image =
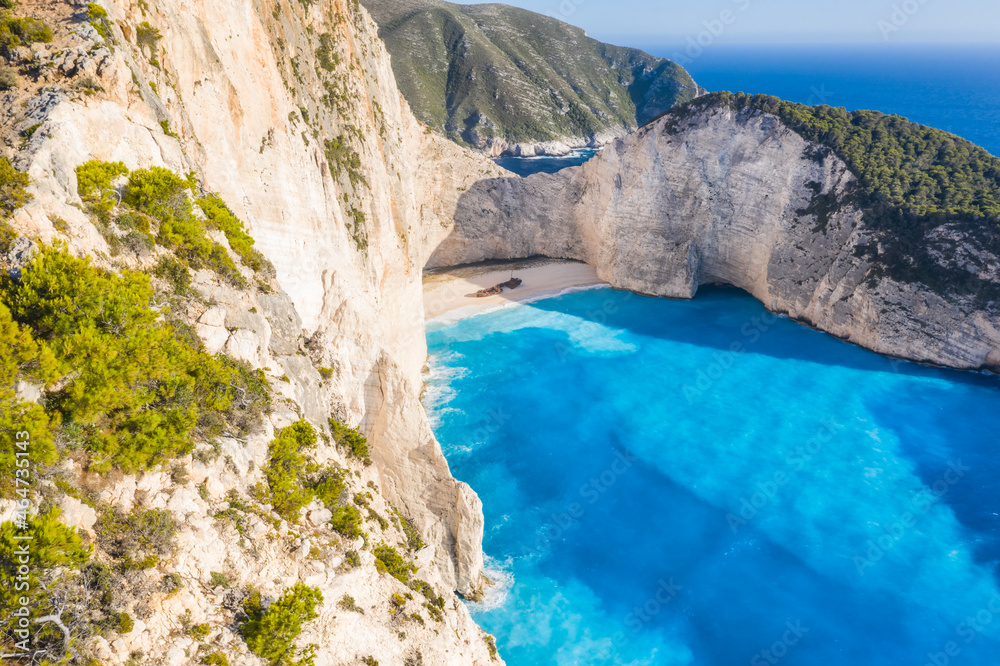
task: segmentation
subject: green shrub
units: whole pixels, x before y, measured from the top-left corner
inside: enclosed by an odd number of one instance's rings
[[[235,216],[222,199],[217,195],[211,194],[196,200],[197,205],[201,208],[208,220],[210,225],[224,233],[231,248],[240,257],[243,264],[255,272],[263,272],[273,275],[274,269],[268,260],[258,251],[253,247],[255,242],[251,236],[246,233],[243,223]]]
[[[136,507],[128,514],[123,514],[113,507],[107,506],[101,511],[95,526],[97,541],[101,548],[117,561],[117,565],[124,570],[143,570],[151,568],[158,564],[162,556],[169,554],[173,547],[176,530],[176,524],[172,513],[166,510],[147,509]]]
[[[397,512],[397,516],[399,519],[401,528],[404,534],[407,538],[407,544],[409,549],[414,550],[421,550],[425,545],[419,532],[411,520],[402,515]]]
[[[196,640],[201,641],[205,640],[208,636],[211,630],[210,625],[204,623],[191,626],[187,633]]]
[[[30,623],[32,628],[26,652],[46,655],[50,663],[69,663],[66,659],[78,648],[81,636],[104,628],[106,621],[100,609],[90,606],[100,601],[80,584],[84,574],[77,570],[86,562],[90,553],[75,530],[59,523],[57,508],[36,516],[28,516],[23,525],[19,525],[20,518],[0,525],[0,623],[12,630],[16,622]],[[63,621],[86,615],[93,626],[85,624],[67,640],[54,623],[42,618],[60,613]],[[28,545],[31,560],[25,573],[23,556],[19,551],[24,544]],[[14,612],[23,606],[28,608],[27,616],[15,619]],[[13,644],[5,641],[6,648]]]
[[[6,157],[0,157],[0,216],[8,218],[17,210],[33,199],[32,195],[25,190],[30,181],[28,174],[17,171]]]
[[[494,636],[487,634],[484,638],[491,660],[497,660],[498,654]]]
[[[101,6],[95,3],[89,3],[87,6],[87,10],[88,18],[92,20],[97,20],[107,18],[109,13]]]
[[[98,33],[109,45],[114,41],[111,28],[111,25],[108,13],[103,7],[95,3],[89,3],[87,6],[87,15],[91,26],[93,26]]]
[[[357,567],[361,565],[360,555],[357,551],[352,549],[353,550],[348,550],[345,554],[345,563],[350,567]]]
[[[159,124],[164,133],[165,134],[173,138],[179,138],[177,134],[170,128],[169,120],[160,120]]]
[[[155,246],[155,242],[153,238],[147,234],[137,231],[129,231],[120,240],[122,248],[134,254],[141,256],[145,256],[149,254]]]
[[[330,469],[312,488],[314,496],[322,502],[328,508],[332,511],[336,509],[341,504],[341,500],[347,488],[344,471],[337,469]]]
[[[114,591],[115,587],[114,573],[112,569],[105,564],[91,561],[82,566],[80,571],[86,588],[92,592],[98,605],[104,609],[109,610],[115,599]],[[115,615],[113,624],[118,624],[120,616]]]
[[[69,235],[70,230],[69,223],[63,218],[59,217],[55,217],[50,220],[54,228],[59,232],[64,235]]]
[[[20,77],[16,68],[4,65],[6,66],[0,66],[0,91],[7,91],[16,88],[20,82]]]
[[[178,260],[173,255],[164,255],[158,262],[152,271],[153,275],[166,281],[177,295],[182,296],[186,295],[190,292],[191,286],[191,275],[186,265]]]
[[[367,466],[371,465],[372,461],[369,455],[369,450],[366,438],[357,430],[346,426],[331,418],[329,423],[335,442],[342,447],[353,457],[361,461]]]
[[[356,601],[351,595],[345,594],[338,603],[339,607],[345,610],[362,614],[364,614],[364,609],[357,605]]]
[[[89,548],[85,546],[76,530],[65,526],[58,520],[59,510],[53,509],[44,514],[26,517],[25,529],[21,529],[13,522],[0,523],[0,621],[7,627],[13,611],[21,606],[19,597],[26,596],[31,600],[33,617],[45,614],[48,608],[40,579],[52,568],[77,569],[89,559]],[[17,548],[23,544],[16,537],[27,537],[30,544],[32,561],[27,576],[27,589],[18,589],[19,563]]]
[[[202,660],[202,664],[213,666],[230,666],[230,662],[225,654],[218,651],[206,656]]]
[[[96,160],[91,160],[78,166],[76,170],[78,195],[86,202],[97,217],[105,223],[110,222],[110,213],[118,201],[113,186],[114,182],[122,176],[128,174],[128,168],[121,162],[115,162],[109,163]]]
[[[336,51],[333,36],[329,33],[323,33],[319,36],[320,46],[316,52],[317,59],[320,65],[324,70],[332,72],[340,61],[340,56]]]
[[[89,96],[93,96],[99,92],[103,92],[104,88],[100,85],[99,80],[92,76],[84,76],[84,77],[77,78],[72,87],[73,90],[79,91]]]
[[[404,596],[394,591],[390,598],[390,614],[396,615],[404,609],[408,600],[412,599],[412,595],[408,594]]]
[[[7,53],[17,47],[24,45],[30,45],[37,42],[48,43],[52,41],[53,37],[52,31],[43,21],[29,17],[7,17],[0,19],[0,49]]]
[[[126,612],[121,612],[117,620],[117,625],[115,628],[116,632],[120,634],[127,634],[133,631],[134,627],[134,622],[130,615]]]
[[[362,522],[360,511],[355,506],[342,506],[332,510],[333,516],[331,520],[331,525],[334,530],[346,537],[355,539],[361,536],[362,532],[361,528]]]
[[[368,519],[377,522],[381,529],[384,530],[388,529],[389,525],[389,522],[373,509],[369,508],[367,512]]]
[[[429,617],[437,622],[444,622],[444,615],[441,609],[429,603],[424,603],[423,606],[428,613]]]
[[[367,181],[361,172],[361,158],[355,149],[351,146],[347,137],[343,133],[333,140],[327,139],[325,143],[325,154],[332,176],[336,179],[346,174],[352,187],[357,187],[358,183],[367,185]]]
[[[158,29],[153,26],[147,21],[143,21],[138,26],[136,32],[136,41],[139,46],[149,48],[151,52],[154,56],[158,43],[162,39],[162,35]]]
[[[47,340],[58,362],[59,372],[67,378],[56,392],[49,392],[45,409],[84,430],[85,448],[93,454],[92,463],[97,472],[116,466],[132,472],[191,451],[191,436],[200,411],[225,410],[231,408],[235,397],[232,365],[189,347],[177,339],[175,332],[150,305],[153,295],[147,276],[123,270],[119,276],[91,266],[89,259],[77,259],[61,248],[44,247],[23,270],[20,281],[0,280],[0,301],[8,305],[14,320],[26,326],[36,339]]]
[[[180,574],[176,572],[171,572],[163,577],[162,585],[164,590],[168,596],[174,594],[183,588],[183,580]]]
[[[189,183],[168,169],[154,166],[148,169],[138,169],[130,173],[123,202],[140,211],[160,219],[188,215],[191,210],[191,204],[188,197]]]
[[[195,269],[210,268],[237,286],[242,288],[245,284],[236,266],[223,247],[208,238],[201,222],[195,217],[189,193],[193,183],[160,166],[130,172],[123,203],[157,219],[159,223],[158,242],[169,249]]]
[[[358,251],[363,252],[367,250],[368,246],[368,240],[366,227],[365,223],[366,219],[364,212],[356,208],[352,207],[347,210],[347,228]]]
[[[293,524],[299,521],[299,511],[313,499],[312,491],[303,484],[302,475],[308,459],[301,452],[314,448],[317,442],[317,434],[311,425],[304,419],[282,430],[269,445],[269,461],[264,473],[270,489],[274,511]]]
[[[0,497],[14,498],[14,484],[18,445],[13,433],[23,431],[28,433],[32,459],[35,464],[47,465],[55,462],[57,455],[54,431],[59,422],[58,415],[49,415],[42,406],[31,402],[24,402],[18,399],[15,390],[18,381],[24,379],[39,381],[44,384],[56,377],[57,361],[48,346],[35,340],[27,329],[12,320],[10,310],[0,300],[0,432],[8,434],[7,444],[0,448]]]
[[[382,543],[373,550],[376,558],[376,567],[379,573],[387,573],[406,585],[410,580],[411,574],[417,570],[415,566],[405,560],[392,546]]]
[[[221,415],[225,424],[240,435],[245,435],[255,430],[262,421],[262,416],[270,409],[271,403],[270,389],[263,370],[253,368],[246,362],[224,355],[216,355],[205,368],[205,376],[212,381],[214,388],[213,401],[214,407],[203,412],[203,417],[212,417],[214,422]],[[215,432],[211,428],[203,427],[204,434],[208,436],[219,436],[222,432]],[[203,419],[199,419],[199,426],[203,425]]]
[[[239,629],[250,651],[264,659],[272,666],[313,666],[315,646],[311,645],[300,651],[294,644],[301,631],[303,625],[319,616],[315,609],[324,601],[321,591],[298,582],[265,610],[259,592],[253,592],[243,606],[247,620]]]
[[[211,584],[214,587],[222,587],[229,588],[233,584],[227,575],[213,571],[210,572]]]
[[[14,240],[18,237],[18,233],[14,230],[6,220],[7,219],[0,218],[0,254],[6,254],[9,250]]]
[[[427,599],[429,604],[442,611],[445,605],[445,601],[443,597],[437,594],[433,587],[425,581],[417,579],[413,579],[409,584],[410,588],[422,594]]]

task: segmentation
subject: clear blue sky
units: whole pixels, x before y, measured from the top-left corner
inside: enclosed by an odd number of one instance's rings
[[[862,42],[876,43],[963,42],[1000,42],[1000,1],[996,0],[504,0],[509,4],[556,17],[585,29],[591,37],[622,44],[684,44],[704,31],[714,29],[713,42],[733,44],[761,42],[771,43]],[[466,0],[460,0],[461,4],[475,4]]]

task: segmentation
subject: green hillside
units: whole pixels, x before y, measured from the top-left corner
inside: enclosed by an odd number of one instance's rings
[[[377,22],[393,62],[398,85],[419,119],[460,143],[482,147],[491,139],[502,139],[512,143],[555,140],[564,137],[589,137],[611,128],[635,128],[673,106],[696,97],[697,85],[680,65],[633,49],[611,46],[590,38],[580,29],[543,15],[500,4],[458,5],[436,0],[362,0]]]

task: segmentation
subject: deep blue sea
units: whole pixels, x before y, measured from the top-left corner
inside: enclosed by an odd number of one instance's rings
[[[957,134],[1000,156],[1000,46],[911,45],[782,46],[776,47],[711,45],[693,58],[684,46],[632,44],[655,55],[676,60],[685,66],[700,85],[711,91],[725,90],[774,95],[787,100],[813,105],[826,104],[854,109],[871,109],[904,116],[913,121]],[[504,166],[525,176],[534,172],[532,162],[517,160]],[[547,170],[555,166],[574,166],[577,162],[567,160],[546,165]]]
[[[1000,661],[1000,379],[893,361],[767,313],[757,301],[736,289],[706,288],[692,302],[655,299],[607,289],[579,292],[428,327],[431,376],[426,402],[454,475],[472,485],[484,502],[489,575],[496,581],[483,604],[470,604],[476,620],[494,635],[509,666],[644,664],[839,666],[997,665]]]

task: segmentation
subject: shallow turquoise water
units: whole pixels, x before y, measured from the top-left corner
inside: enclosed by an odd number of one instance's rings
[[[600,289],[508,308],[428,330],[433,372],[427,403],[454,475],[472,485],[484,501],[490,575],[498,581],[483,604],[471,604],[475,619],[494,635],[508,664],[612,664],[787,665],[1000,664],[1000,600],[996,570],[1000,552],[1000,382],[990,377],[931,369],[886,359],[771,315],[739,290],[704,289],[693,302],[671,301]]]

